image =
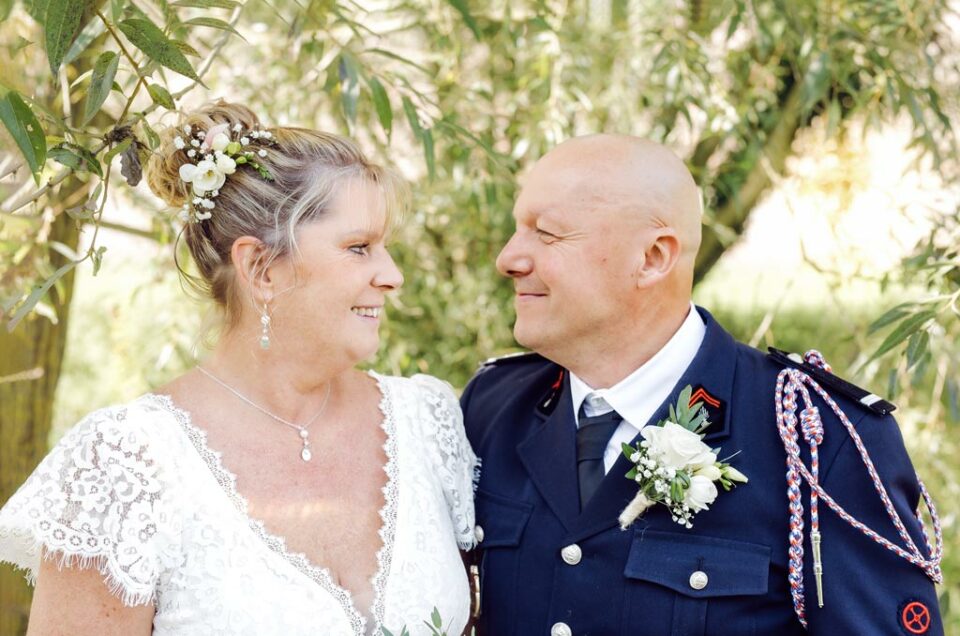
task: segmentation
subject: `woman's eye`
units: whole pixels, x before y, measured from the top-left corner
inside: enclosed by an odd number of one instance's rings
[[[349,250],[359,255],[367,255],[369,248],[368,242],[363,244],[354,245],[349,247]]]

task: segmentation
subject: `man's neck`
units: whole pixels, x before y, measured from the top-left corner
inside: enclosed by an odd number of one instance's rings
[[[638,320],[626,334],[611,334],[603,338],[599,338],[579,351],[567,361],[556,361],[574,373],[593,389],[611,388],[650,360],[670,341],[680,328],[690,311],[694,311],[689,303],[671,312],[668,318],[662,314],[650,316],[645,320]]]

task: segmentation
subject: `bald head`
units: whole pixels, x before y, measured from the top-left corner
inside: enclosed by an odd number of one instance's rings
[[[683,258],[692,262],[700,245],[702,212],[700,192],[685,164],[668,148],[656,142],[627,135],[598,134],[573,138],[561,144],[541,158],[533,171],[550,171],[567,183],[572,194],[597,207],[613,210],[652,226],[674,228],[681,243]]]

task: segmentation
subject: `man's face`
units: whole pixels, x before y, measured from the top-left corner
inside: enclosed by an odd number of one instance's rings
[[[514,279],[516,318],[513,334],[519,343],[555,360],[565,358],[570,351],[580,350],[585,343],[615,336],[631,320],[630,309],[637,293],[635,273],[641,256],[642,229],[631,214],[625,212],[604,186],[604,175],[581,168],[576,161],[556,161],[547,156],[534,168],[515,205],[516,230],[497,258],[498,272]]]

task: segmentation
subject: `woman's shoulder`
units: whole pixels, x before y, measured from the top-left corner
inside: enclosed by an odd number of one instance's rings
[[[127,402],[102,407],[87,414],[65,432],[58,445],[76,446],[93,441],[112,443],[146,443],[167,438],[176,431],[181,415],[167,395],[147,393]]]
[[[381,387],[388,386],[394,391],[407,394],[411,397],[422,399],[435,399],[439,398],[448,401],[457,402],[456,392],[450,383],[431,375],[425,374],[415,374],[409,377],[405,376],[386,375],[371,371],[370,375],[375,378]]]

